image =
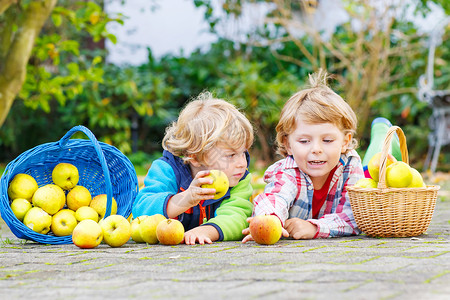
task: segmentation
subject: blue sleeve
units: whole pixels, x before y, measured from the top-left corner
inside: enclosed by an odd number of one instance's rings
[[[166,206],[167,208],[167,200],[178,192],[177,187],[175,174],[171,166],[163,160],[158,159],[153,162],[144,180],[144,187],[139,192],[134,202],[132,210],[133,218],[143,215],[150,215],[161,214],[167,217]]]

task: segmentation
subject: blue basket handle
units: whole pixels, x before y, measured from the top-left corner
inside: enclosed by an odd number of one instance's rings
[[[64,136],[60,139],[59,144],[61,148],[65,147],[71,136],[77,132],[83,132],[89,139],[92,142],[102,167],[105,178],[107,197],[107,202],[106,211],[104,217],[105,218],[110,215],[111,211],[112,201],[112,187],[111,183],[109,170],[102,150],[98,141],[94,135],[86,126],[78,125],[69,130]]]

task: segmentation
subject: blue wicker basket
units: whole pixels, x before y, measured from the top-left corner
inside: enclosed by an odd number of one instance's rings
[[[105,217],[110,215],[112,200],[113,196],[117,203],[117,213],[127,218],[131,212],[132,205],[138,191],[138,182],[135,170],[129,159],[115,147],[98,141],[92,132],[82,125],[71,128],[59,141],[40,145],[24,152],[8,164],[0,180],[0,208],[2,218],[12,231],[18,238],[30,240],[46,244],[65,244],[72,243],[72,236],[56,237],[50,233],[45,235],[33,231],[16,218],[10,207],[10,201],[7,191],[10,182],[16,174],[23,173],[28,174],[35,178],[39,187],[47,184],[52,183],[52,170],[58,163],[65,162],[75,165],[79,171],[79,184],[87,188],[93,197],[100,194],[107,194],[107,207]],[[89,139],[69,139],[77,131],[83,132]]]

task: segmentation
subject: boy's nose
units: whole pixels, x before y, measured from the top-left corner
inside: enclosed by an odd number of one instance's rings
[[[320,144],[320,143],[315,142],[315,143],[312,144],[312,153],[317,154],[322,153],[322,148]]]

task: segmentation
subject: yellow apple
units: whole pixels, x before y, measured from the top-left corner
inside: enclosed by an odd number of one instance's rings
[[[32,207],[31,203],[26,199],[22,198],[15,198],[11,204],[11,209],[14,214],[18,220],[23,221],[24,217],[26,214]]]
[[[160,214],[154,214],[156,215],[149,216],[143,220],[141,222],[139,227],[140,229],[140,233],[141,237],[144,241],[145,242],[149,244],[157,244],[158,242],[156,231],[157,226],[161,221],[166,220],[165,216],[164,216]]]
[[[424,182],[421,174],[415,169],[411,167],[412,179],[412,180],[408,187],[412,188],[415,187],[426,187],[426,186]]]
[[[107,195],[105,194],[102,194],[95,196],[91,201],[89,205],[91,207],[99,214],[100,218],[103,218],[106,212],[107,200]],[[111,211],[110,215],[115,215],[117,212],[117,204],[113,196],[112,199]]]
[[[103,231],[100,225],[96,222],[90,219],[86,219],[78,223],[75,227],[72,233],[72,240],[74,244],[80,248],[94,248],[98,246],[101,242],[103,238]]]
[[[413,177],[410,166],[402,161],[398,161],[393,163],[386,168],[386,185],[389,187],[398,188],[402,188],[407,187],[411,184]]]
[[[157,225],[156,232],[157,238],[160,243],[164,245],[175,245],[180,244],[183,240],[185,231],[183,224],[179,221],[175,219],[167,219],[162,221]]]
[[[45,211],[51,215],[53,215],[63,208],[65,204],[66,199],[64,191],[58,186],[53,184],[48,184],[37,189],[33,196],[32,201],[33,205],[41,208]]]
[[[97,212],[91,207],[87,206],[83,206],[79,208],[78,208],[75,213],[75,216],[78,222],[79,222],[86,219],[90,219],[96,222],[100,221],[99,220],[99,216]]]
[[[79,173],[77,167],[72,164],[68,163],[59,163],[59,164],[55,166],[52,172],[52,179],[54,183],[60,187],[65,190],[69,190],[76,186],[78,184],[79,178]]]
[[[140,225],[143,220],[148,217],[147,215],[143,215],[133,219],[131,222],[131,238],[137,243],[143,243],[144,241],[141,236],[140,231]]]
[[[101,220],[99,223],[103,231],[103,238],[105,243],[112,247],[119,247],[126,243],[130,239],[131,235],[131,226],[129,222],[126,218],[121,215],[111,215]]]
[[[32,207],[26,214],[24,218],[23,223],[32,230],[38,233],[43,234],[47,234],[50,230],[50,229],[52,222],[52,216],[51,216],[46,212],[42,209],[38,207]]]
[[[32,197],[35,192],[38,188],[38,185],[35,179],[30,175],[22,173],[15,175],[13,179],[10,183],[7,192],[12,201],[17,198],[22,198],[26,199],[31,202]]]
[[[358,180],[354,186],[358,187],[367,188],[377,188],[377,183],[374,179],[370,178],[362,178]]]
[[[381,152],[378,152],[371,158],[368,164],[368,170],[371,177],[377,182],[379,181],[379,174],[380,164]],[[397,161],[397,160],[393,155],[389,154],[387,156],[386,163],[386,167],[393,163]]]
[[[250,223],[249,227],[250,233],[255,242],[259,244],[266,245],[271,245],[276,243],[281,237],[282,231],[282,227],[281,222],[277,216],[273,215],[260,215],[254,217]]]
[[[62,209],[55,214],[52,219],[51,230],[54,234],[56,236],[64,236],[71,235],[75,227],[78,223],[75,217],[75,212],[69,209]]]
[[[219,199],[223,197],[227,192],[229,188],[229,181],[227,176],[223,171],[217,170],[210,170],[210,174],[209,175],[204,177],[205,178],[212,178],[214,183],[210,184],[206,184],[202,185],[202,188],[214,188],[216,191],[215,195],[213,199]]]
[[[83,206],[89,206],[90,203],[92,199],[91,195],[88,189],[82,186],[78,185],[71,189],[67,195],[66,203],[68,208],[74,211]]]

